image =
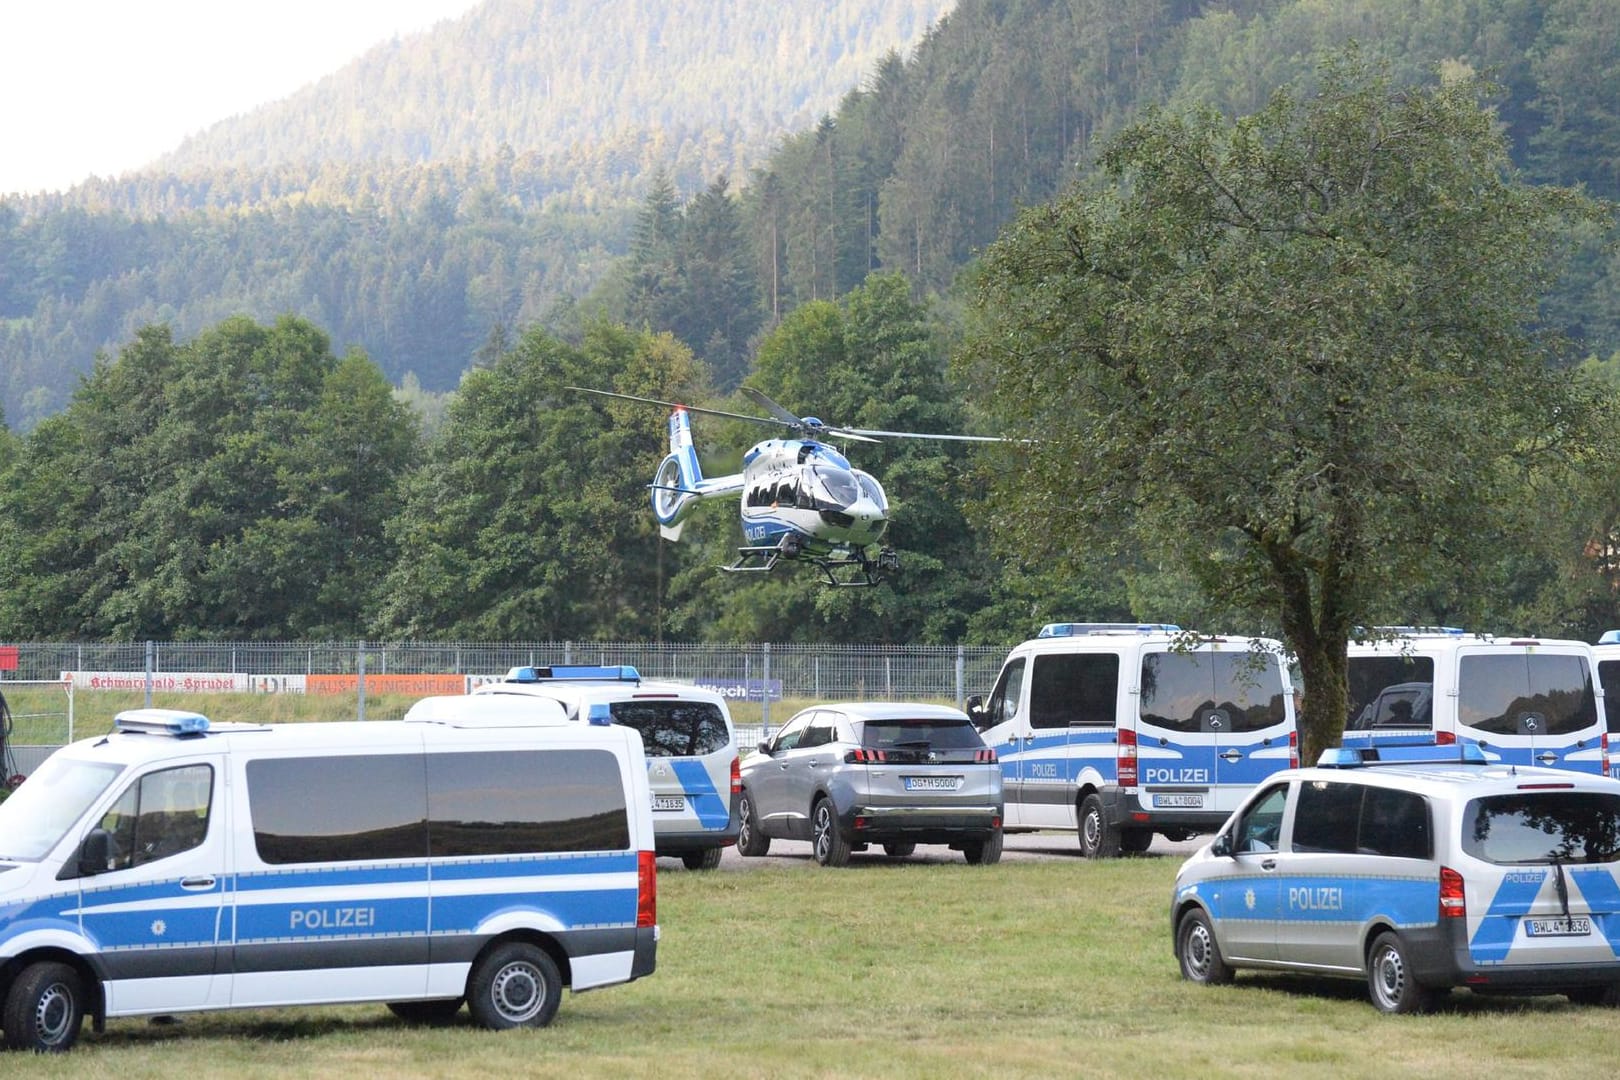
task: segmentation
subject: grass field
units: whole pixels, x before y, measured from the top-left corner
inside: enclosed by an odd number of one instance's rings
[[[1574,1007],[1557,998],[1487,1000],[1457,992],[1433,1016],[1392,1018],[1374,1012],[1356,983],[1241,976],[1233,987],[1206,990],[1180,981],[1168,943],[1165,906],[1178,859],[1146,857],[1101,864],[1066,859],[985,867],[869,863],[834,872],[806,865],[697,874],[667,867],[660,875],[661,944],[657,974],[636,983],[565,998],[554,1024],[543,1031],[491,1034],[461,1023],[446,1029],[409,1029],[379,1006],[198,1014],[169,1027],[119,1020],[63,1058],[5,1055],[0,1067],[10,1077],[466,1077],[545,1075],[576,1077],[1114,1076],[1123,1077],[1301,1076],[1612,1077],[1620,1044],[1620,1010]]]

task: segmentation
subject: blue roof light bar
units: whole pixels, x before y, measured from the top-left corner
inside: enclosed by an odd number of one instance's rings
[[[1394,745],[1330,748],[1323,751],[1316,765],[1321,768],[1356,768],[1384,764],[1458,764],[1485,765],[1490,763],[1476,743],[1459,743],[1454,754],[1433,744],[1398,746]]]
[[[114,717],[114,727],[116,731],[132,733],[163,734],[181,737],[201,736],[209,730],[210,722],[207,717],[197,713],[178,710],[150,708],[141,708],[121,711]]]
[[[1091,634],[1130,633],[1142,634],[1175,633],[1182,632],[1177,624],[1157,623],[1063,623],[1047,623],[1040,630],[1036,637],[1043,638],[1082,636]]]
[[[638,683],[642,680],[637,669],[630,665],[602,666],[574,665],[554,665],[547,667],[525,666],[512,667],[503,681],[515,683],[534,683],[544,681],[605,681]]]

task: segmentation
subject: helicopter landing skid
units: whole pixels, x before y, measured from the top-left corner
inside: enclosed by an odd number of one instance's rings
[[[769,573],[781,559],[802,559],[813,564],[822,573],[825,584],[834,587],[867,587],[879,584],[887,574],[899,571],[899,558],[893,548],[883,547],[874,560],[859,550],[847,556],[835,558],[805,556],[797,537],[789,534],[777,545],[739,547],[737,561],[719,569],[728,573]],[[846,568],[854,568],[847,574],[842,573]]]
[[[720,567],[723,572],[732,573],[759,573],[771,571],[782,556],[796,557],[796,552],[787,552],[782,545],[763,546],[739,547],[737,560],[732,564]]]

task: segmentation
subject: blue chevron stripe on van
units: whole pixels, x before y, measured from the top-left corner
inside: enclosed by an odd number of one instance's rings
[[[702,827],[711,830],[726,829],[730,820],[729,791],[724,798],[716,788],[710,775],[702,761],[689,759],[674,759],[670,763],[690,806],[696,814]]]

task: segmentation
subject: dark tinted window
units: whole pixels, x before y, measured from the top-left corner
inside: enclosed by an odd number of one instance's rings
[[[1242,732],[1259,730],[1283,723],[1286,715],[1281,671],[1275,657],[1261,653],[1239,652],[1151,653],[1143,659],[1141,691],[1141,718],[1144,723],[1179,731]]]
[[[1120,660],[1114,653],[1038,655],[1034,658],[1030,709],[1032,726],[1038,728],[1063,727],[1071,724],[1114,725],[1116,714]]]
[[[1620,794],[1566,791],[1529,791],[1472,800],[1464,810],[1462,839],[1464,850],[1475,857],[1498,864],[1599,863],[1620,860]]]
[[[1377,728],[1432,728],[1433,658],[1414,656],[1359,656],[1348,658],[1349,727],[1366,731]]]
[[[1501,735],[1546,735],[1573,734],[1596,725],[1595,685],[1584,656],[1518,653],[1501,655],[1463,656],[1459,670],[1459,723],[1483,732]]]
[[[1620,692],[1616,692],[1612,697],[1607,696],[1610,687],[1620,691],[1620,660],[1606,660],[1598,662],[1599,682],[1605,689],[1605,710],[1608,728],[1611,733],[1620,733]]]
[[[978,749],[984,746],[983,740],[968,721],[931,719],[899,719],[865,722],[861,727],[861,744],[866,748],[888,750],[898,748],[912,748],[940,750],[951,749]]]
[[[1320,781],[1303,783],[1299,793],[1292,839],[1292,851],[1304,853],[1353,853],[1356,849],[1363,785]]]
[[[618,761],[610,751],[592,749],[441,754],[429,755],[427,770],[430,850],[434,856],[466,856],[575,851],[623,850],[629,846],[628,820]]]
[[[422,857],[427,854],[425,781],[421,754],[394,754],[265,759],[248,762],[246,772],[256,848],[262,861],[272,864],[342,861],[374,861]]]
[[[647,757],[701,756],[723,749],[730,742],[727,727],[719,707],[712,703],[665,700],[637,700],[611,703],[612,721],[635,729],[641,734]]]
[[[1215,673],[1215,690],[1218,712],[1227,714],[1227,730],[1241,732],[1255,731],[1283,723],[1286,718],[1282,677],[1276,658],[1269,654],[1253,652],[1238,653],[1224,652],[1213,654],[1211,658]]]
[[[1432,854],[1431,829],[1427,803],[1419,794],[1395,789],[1369,786],[1365,789],[1361,815],[1357,850],[1364,854],[1426,859]]]

